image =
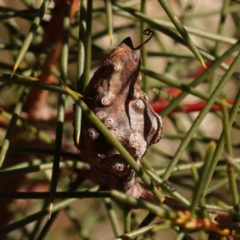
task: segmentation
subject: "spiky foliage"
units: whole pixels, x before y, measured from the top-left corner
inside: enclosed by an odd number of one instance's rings
[[[203,1],[108,1],[79,1],[75,0],[33,1],[23,0],[19,1],[2,1],[1,11],[0,88],[0,138],[1,142],[0,163],[2,167],[0,171],[1,238],[6,239],[57,239],[160,239],[222,239],[239,237],[239,160],[239,107],[240,103],[239,78],[239,13],[240,8],[239,1],[219,0],[218,5]],[[154,32],[153,39],[141,49],[141,62],[142,88],[149,97],[151,106],[163,119],[164,138],[158,144],[151,146],[143,159],[136,157],[128,141],[117,140],[101,119],[92,112],[89,107],[96,113],[95,106],[91,106],[91,96],[82,96],[83,92],[97,67],[123,39],[130,36],[136,46],[144,41],[142,33],[145,28],[151,28]],[[138,182],[142,182],[155,199],[151,202],[135,198],[136,195],[114,190],[105,190],[103,182],[93,181],[103,174],[101,167],[92,172],[93,159],[89,159],[87,154],[79,155],[74,143],[81,148],[81,131],[87,133],[90,127],[101,134],[103,150],[108,143],[112,150],[121,154],[121,161],[134,171]],[[115,106],[121,105],[125,92],[116,92]],[[134,126],[140,134],[144,133],[142,117]],[[152,112],[153,116],[149,118],[151,123],[156,115]],[[106,184],[114,188],[114,181]],[[119,78],[114,78],[119,89]],[[150,138],[147,147],[155,141]],[[143,96],[143,104],[149,104]],[[116,120],[112,111],[111,120]],[[72,111],[73,99],[76,104]],[[81,118],[85,119],[81,126]],[[128,121],[124,127],[128,129]],[[72,141],[73,128],[75,133]],[[141,89],[136,84],[135,89]]]

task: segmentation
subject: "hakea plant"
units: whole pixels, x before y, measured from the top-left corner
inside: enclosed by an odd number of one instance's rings
[[[57,224],[65,221],[56,221],[60,209],[64,211],[74,227],[74,232],[81,239],[90,239],[92,234],[86,234],[86,229],[101,222],[104,214],[106,224],[111,223],[115,239],[153,239],[164,230],[170,230],[163,238],[168,239],[170,231],[175,231],[178,239],[194,239],[193,233],[198,233],[198,239],[239,239],[239,193],[238,195],[240,169],[238,156],[239,142],[234,142],[230,136],[230,129],[239,130],[239,123],[236,117],[239,113],[240,97],[239,86],[236,94],[231,94],[230,99],[222,93],[226,84],[233,80],[239,80],[239,74],[236,70],[240,61],[240,42],[233,38],[222,36],[227,14],[232,17],[236,30],[239,26],[237,14],[240,10],[239,1],[223,1],[221,8],[214,12],[190,12],[194,10],[193,1],[189,1],[186,7],[179,2],[175,3],[183,8],[181,18],[177,17],[172,8],[172,2],[160,0],[157,3],[172,22],[152,18],[146,14],[146,6],[153,3],[144,1],[130,1],[42,0],[39,9],[32,8],[32,2],[28,0],[21,0],[21,6],[25,6],[25,10],[17,10],[12,7],[0,6],[0,21],[9,33],[9,43],[2,43],[0,48],[8,51],[15,63],[9,64],[0,57],[0,81],[6,83],[0,86],[0,93],[5,93],[6,88],[12,94],[12,98],[20,97],[14,106],[9,106],[3,97],[0,113],[0,125],[4,131],[0,154],[0,178],[11,177],[8,181],[0,181],[0,203],[1,207],[0,232],[4,239],[13,238],[20,233],[24,239],[42,239],[48,234],[56,239],[55,233],[50,228],[53,222]],[[216,34],[193,28],[185,28],[182,24],[195,17],[208,16],[218,13],[221,17]],[[221,119],[223,127],[217,129],[221,137],[209,136],[198,130],[209,111]],[[89,218],[79,213],[78,209],[84,210],[81,203],[75,209],[72,203],[86,198],[91,198],[98,203],[93,206],[89,201],[89,216],[98,216],[100,220]],[[8,19],[20,17],[32,23],[26,38]],[[203,50],[194,44],[189,33],[214,41],[214,49]],[[166,66],[162,73],[148,65],[146,60],[152,56],[166,57]],[[140,22],[141,44],[134,48],[129,30],[138,27]],[[110,46],[118,46],[111,51],[106,51],[103,46],[98,46],[95,41],[105,35],[109,37]],[[159,38],[159,31],[174,40],[174,51],[168,49],[163,40]],[[177,150],[170,154],[165,151],[167,138],[175,147],[174,140],[181,140]],[[35,201],[25,199],[43,199],[42,209],[32,214],[26,211],[31,208],[34,212]],[[120,27],[115,27],[115,15],[133,21]],[[145,48],[155,41],[162,47],[151,52]],[[197,103],[183,101],[189,94],[199,98]],[[98,66],[100,59],[106,59],[100,64],[89,83],[90,69]],[[209,92],[205,93],[197,88],[203,83],[209,86]],[[74,108],[65,109],[65,102],[74,99]],[[98,209],[101,197],[108,216]],[[71,63],[76,63],[77,73],[70,75]],[[64,132],[64,122],[69,122],[67,129],[71,134],[71,139]],[[187,51],[178,52],[178,44],[186,45]],[[57,101],[50,99],[49,91],[57,93]],[[97,25],[107,20],[103,31],[99,31]],[[141,221],[142,215],[134,209],[141,209],[148,214]],[[181,122],[187,119],[191,126],[187,130]],[[169,121],[177,134],[169,134]],[[195,62],[201,67],[194,71],[191,64]],[[178,72],[182,71],[186,80],[179,79]],[[147,95],[152,89],[155,95],[148,100]],[[183,152],[187,153],[189,162],[182,159]],[[118,222],[121,217],[124,228],[123,232]],[[35,221],[35,225],[28,228],[24,226]],[[178,185],[185,190],[184,194],[179,192]],[[25,205],[21,205],[16,199],[23,199]],[[188,113],[199,112],[196,118]],[[198,146],[198,142],[209,145],[202,147]],[[23,85],[17,89],[10,84]],[[45,20],[44,15],[49,15],[51,20]],[[51,169],[50,180],[46,170]],[[204,127],[209,133],[209,127],[206,123]],[[158,158],[158,163],[154,164],[153,158]],[[29,58],[28,50],[35,58]],[[66,181],[71,173],[71,182]],[[222,186],[226,194],[219,191]],[[150,36],[146,41],[144,35]],[[11,1],[3,1],[6,5]],[[223,159],[219,159],[223,151]],[[208,47],[203,41],[202,46]],[[93,21],[98,22],[95,27]]]

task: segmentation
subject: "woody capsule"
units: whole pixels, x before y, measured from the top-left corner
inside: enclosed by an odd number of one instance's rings
[[[149,146],[159,141],[162,137],[162,120],[154,111],[148,102],[147,97],[140,87],[141,77],[140,73],[141,57],[140,49],[144,44],[150,40],[153,35],[152,30],[146,29],[143,34],[151,36],[146,41],[136,48],[134,48],[130,37],[128,37],[121,42],[101,64],[94,74],[84,93],[84,101],[109,130],[128,151],[139,165]],[[79,150],[82,158],[90,163],[92,173],[95,177],[100,185],[105,185],[109,189],[115,189],[123,192],[133,197],[150,201],[154,201],[153,197],[151,193],[142,182],[137,182],[134,177],[135,173],[121,155],[95,127],[87,117],[83,115],[82,120],[80,140],[74,143]]]

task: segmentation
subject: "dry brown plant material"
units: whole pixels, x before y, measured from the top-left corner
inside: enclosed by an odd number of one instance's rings
[[[122,41],[111,53],[109,57],[105,59],[94,74],[83,95],[87,98],[92,98],[84,100],[89,107],[97,116],[118,140],[129,152],[139,165],[150,145],[158,142],[162,137],[162,122],[160,117],[153,110],[148,101],[147,97],[140,87],[141,77],[139,72],[141,63],[140,58],[141,56],[140,49],[142,45],[149,41],[152,36],[152,31],[148,29],[143,32],[151,37],[138,47],[134,49],[130,36]],[[135,181],[134,172],[124,159],[119,153],[84,115],[82,121],[81,134],[79,144],[75,143],[80,152],[82,158],[89,162],[92,166],[92,174],[97,182],[103,185],[107,185],[108,189],[116,189],[136,198],[149,199],[149,192],[143,184]]]

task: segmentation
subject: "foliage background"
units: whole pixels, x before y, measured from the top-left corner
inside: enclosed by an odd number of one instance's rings
[[[72,99],[68,94],[64,97],[61,88],[50,88],[50,92],[43,91],[39,82],[34,83],[29,77],[37,77],[46,84],[57,84],[59,76],[73,89],[81,92],[82,85],[86,84],[100,63],[125,37],[131,36],[135,47],[146,38],[141,33],[146,27],[154,29],[154,38],[143,48],[142,59],[143,87],[154,107],[163,116],[164,138],[158,144],[150,148],[144,159],[145,170],[152,167],[160,179],[168,180],[165,170],[172,160],[179,165],[178,169],[170,170],[169,180],[182,198],[190,200],[201,190],[197,182],[203,173],[199,171],[201,164],[206,165],[206,158],[214,172],[213,176],[208,172],[211,181],[209,186],[206,180],[205,186],[209,193],[202,204],[209,208],[235,214],[239,218],[239,205],[238,192],[239,188],[240,134],[240,121],[238,113],[231,128],[226,100],[233,104],[239,92],[239,64],[229,76],[223,89],[216,96],[212,95],[239,52],[239,45],[233,53],[228,55],[222,67],[218,63],[217,68],[206,74],[203,65],[197,60],[192,51],[181,43],[178,32],[161,6],[166,1],[112,1],[82,1],[82,11],[80,15],[78,1],[52,1],[46,11],[43,20],[30,40],[26,40],[35,16],[41,16],[37,10],[41,5],[41,1],[24,0],[20,1],[7,1],[1,0],[0,8],[0,81],[4,82],[0,86],[0,140],[1,146],[0,161],[4,169],[0,171],[1,213],[1,232],[4,239],[112,239],[127,232],[135,230],[147,214],[150,220],[145,223],[150,227],[138,233],[140,239],[211,239],[205,231],[179,229],[164,218],[155,218],[155,225],[150,221],[154,218],[148,214],[149,209],[128,211],[124,205],[109,199],[91,182],[83,178],[76,178],[75,168],[81,171],[88,168],[87,160],[80,160],[72,139],[72,121],[75,116],[72,111]],[[240,6],[238,1],[211,1],[180,0],[167,1],[186,28],[194,43],[199,48],[207,66],[233,46],[240,37],[239,14]],[[73,199],[67,193],[71,189],[78,191],[92,191],[97,192],[91,198]],[[34,192],[49,192],[42,200],[18,199],[16,192],[30,193],[30,198],[35,198]],[[213,106],[210,110],[203,109],[203,104],[211,95],[221,107]],[[61,210],[55,210],[49,222],[47,214],[50,199],[55,201],[55,206],[60,206]],[[186,86],[192,83],[204,73],[203,81],[190,89],[197,90],[191,94]],[[215,147],[220,141],[223,130],[226,144],[219,148],[218,156]],[[185,137],[197,120],[201,122],[189,136],[188,144]],[[55,196],[56,184],[58,190],[66,193],[61,199]],[[25,45],[27,47],[16,68],[21,50]],[[182,91],[187,94],[178,101],[174,100]],[[38,88],[30,91],[29,82]],[[12,79],[10,76],[15,66],[16,74]],[[203,113],[203,119],[198,119],[199,113]],[[191,214],[202,215],[190,209]],[[71,7],[70,20],[67,6]],[[9,197],[3,195],[8,192],[13,194]],[[142,18],[141,12],[145,12],[146,18]],[[229,170],[237,174],[229,176]],[[57,163],[61,160],[60,171]],[[110,10],[106,13],[107,5]],[[222,107],[227,114],[223,114]]]

